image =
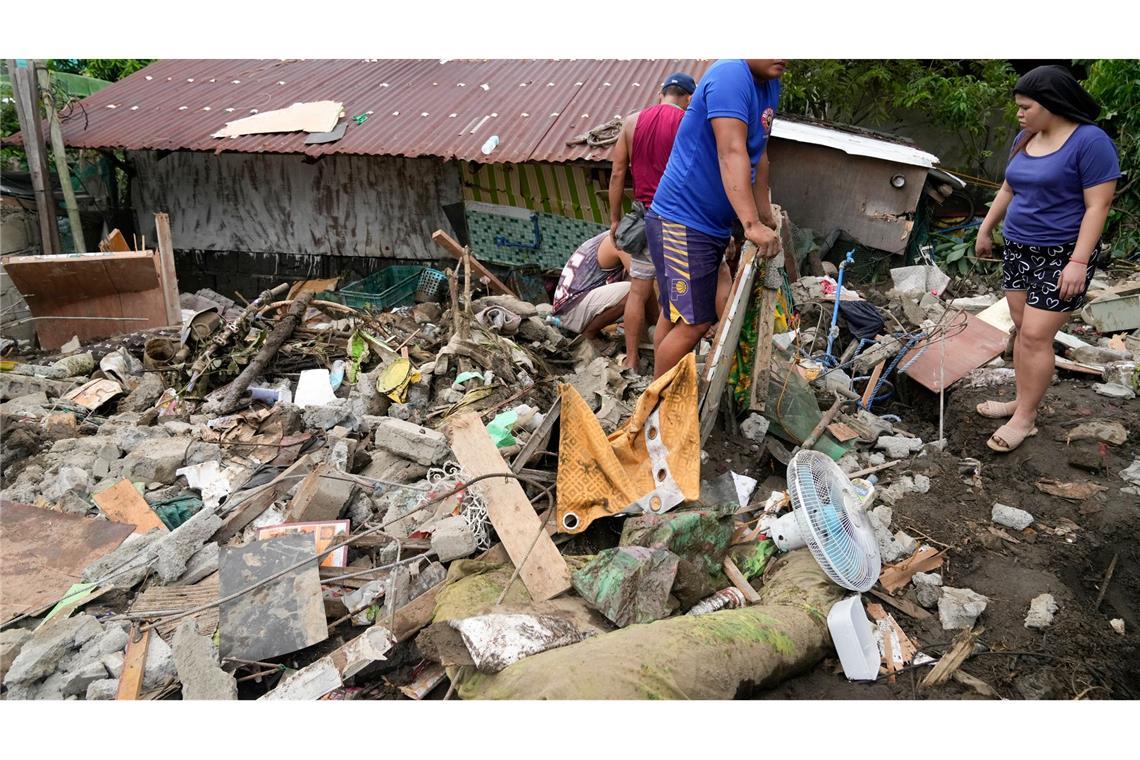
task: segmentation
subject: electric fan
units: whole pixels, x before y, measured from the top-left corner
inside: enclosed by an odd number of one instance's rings
[[[801,450],[790,460],[787,471],[788,493],[793,511],[780,517],[767,518],[764,522],[764,530],[782,552],[807,546],[816,560],[834,582],[844,588],[860,592],[868,591],[878,579],[881,569],[881,561],[875,534],[866,511],[874,493],[873,480],[850,479],[828,455],[812,450]]]

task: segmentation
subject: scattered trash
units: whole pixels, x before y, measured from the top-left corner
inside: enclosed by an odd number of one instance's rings
[[[1075,501],[1083,501],[1101,492],[1108,491],[1106,487],[1090,482],[1064,482],[1048,479],[1042,479],[1035,483],[1038,490],[1051,495]]]

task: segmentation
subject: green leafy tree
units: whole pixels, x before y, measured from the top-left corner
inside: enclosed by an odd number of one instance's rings
[[[1102,107],[1099,122],[1115,140],[1118,150],[1123,178],[1118,181],[1117,193],[1109,215],[1107,239],[1112,241],[1115,256],[1132,256],[1140,249],[1140,185],[1136,181],[1140,168],[1140,59],[1102,59],[1090,63],[1088,77],[1084,83],[1086,88]]]

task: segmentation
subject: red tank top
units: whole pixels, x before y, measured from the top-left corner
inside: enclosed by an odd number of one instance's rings
[[[663,103],[641,111],[638,115],[634,131],[630,160],[630,169],[633,180],[634,197],[647,207],[652,203],[654,195],[665,168],[681,121],[684,115],[684,110],[672,104]]]

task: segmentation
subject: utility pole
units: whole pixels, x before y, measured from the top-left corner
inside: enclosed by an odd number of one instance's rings
[[[46,152],[41,129],[40,102],[33,61],[28,61],[28,67],[19,67],[15,59],[7,60],[25,150],[31,174],[41,233],[42,252],[45,256],[60,253],[59,233],[55,215],[56,207],[46,160]]]
[[[89,251],[86,246],[80,217],[74,191],[71,183],[60,121],[54,98],[48,71],[43,67],[35,67],[44,107],[49,123],[49,132],[58,178],[63,194],[76,253]]]

